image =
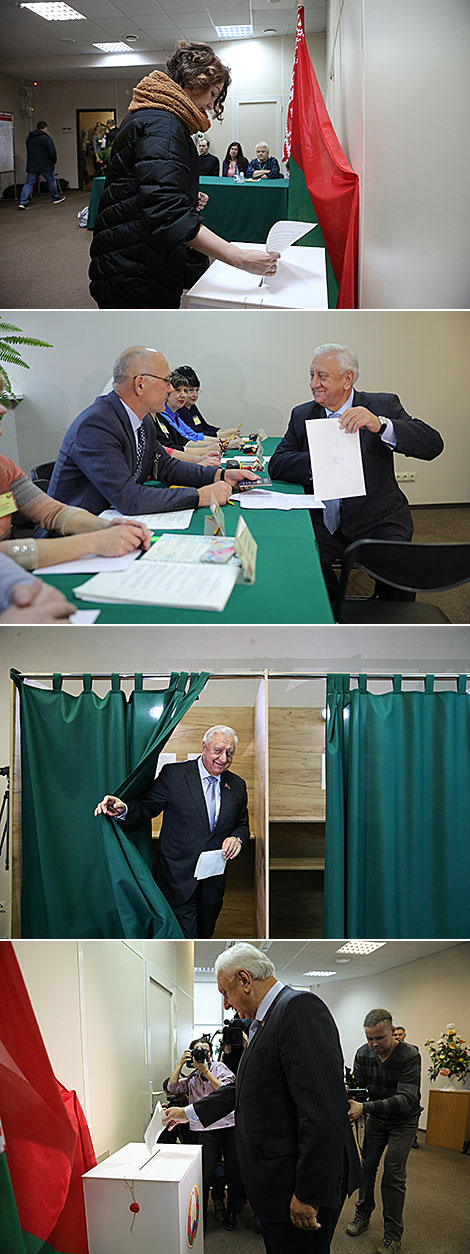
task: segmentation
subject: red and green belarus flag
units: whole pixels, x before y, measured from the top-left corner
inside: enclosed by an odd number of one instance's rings
[[[96,1161],[86,1121],[75,1093],[69,1092],[55,1079],[11,942],[3,941],[0,946],[0,1114],[2,1130],[0,1137],[0,1225],[2,1254],[88,1254],[88,1247],[81,1175],[95,1165]]]
[[[308,205],[312,202],[324,239],[326,248],[339,288],[337,308],[355,308],[358,303],[357,253],[358,247],[359,179],[350,166],[341,148],[328,115],[306,44],[304,26],[304,7],[299,5],[296,44],[283,155],[283,162],[289,162],[289,217],[308,221]]]

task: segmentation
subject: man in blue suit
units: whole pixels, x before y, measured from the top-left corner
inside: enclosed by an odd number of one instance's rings
[[[49,495],[65,503],[83,507],[98,515],[110,506],[124,515],[164,512],[209,505],[212,492],[220,505],[226,503],[234,486],[242,479],[257,478],[246,471],[228,470],[185,463],[170,456],[158,441],[152,414],[163,409],[170,390],[170,371],[166,358],[157,351],[137,346],[123,350],[115,364],[113,374],[113,390],[104,396],[100,396],[76,418],[64,436],[49,486]],[[155,477],[168,487],[146,487],[148,476]],[[36,535],[48,534],[38,529]]]
[[[305,422],[313,419],[336,418],[347,433],[359,431],[366,491],[366,495],[327,502],[326,509],[311,511],[326,586],[334,605],[338,582],[331,568],[333,563],[340,560],[345,549],[353,541],[366,538],[410,541],[413,533],[413,523],[408,501],[395,480],[393,452],[431,461],[442,452],[443,442],[439,432],[420,420],[411,417],[404,409],[397,394],[361,392],[354,388],[359,372],[359,362],[353,350],[341,344],[323,344],[314,350],[309,380],[314,401],[294,407],[287,431],[270,460],[268,470],[272,479],[300,483],[312,493],[312,473]],[[380,584],[378,591],[381,598],[394,599],[395,589]],[[401,601],[407,595],[401,590],[398,595]]]

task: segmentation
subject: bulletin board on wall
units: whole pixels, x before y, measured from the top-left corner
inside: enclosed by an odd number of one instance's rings
[[[14,149],[14,115],[10,113],[0,112],[0,174],[14,171],[15,166]]]

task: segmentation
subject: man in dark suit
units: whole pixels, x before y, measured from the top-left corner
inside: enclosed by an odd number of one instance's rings
[[[242,942],[228,948],[216,959],[215,972],[226,1010],[233,1007],[241,1016],[254,1019],[235,1082],[186,1108],[172,1108],[165,1114],[165,1123],[185,1122],[193,1110],[205,1127],[234,1108],[237,1156],[248,1199],[260,1219],[267,1254],[327,1254],[345,1195],[359,1186],[362,1175],[349,1121],[340,1043],[336,1026],[325,1004],[313,994],[292,989],[277,980],[272,962],[254,946]]]
[[[122,352],[114,366],[112,392],[98,398],[76,418],[64,436],[49,486],[49,494],[65,503],[86,508],[96,515],[111,507],[126,515],[163,512],[209,505],[212,492],[220,504],[226,504],[232,489],[241,478],[250,478],[250,472],[227,470],[185,463],[168,455],[157,439],[152,414],[163,409],[170,390],[170,377],[168,362],[159,352],[141,347],[131,347]],[[169,487],[148,487],[145,482],[151,475]],[[36,535],[46,535],[44,531],[37,529]]]
[[[186,938],[210,938],[222,906],[225,883],[223,870],[204,878],[195,878],[196,866],[201,853],[221,850],[225,864],[237,857],[249,839],[246,782],[229,770],[237,745],[237,737],[233,729],[225,726],[215,726],[206,731],[199,759],[164,766],[154,783],[140,798],[126,804],[118,797],[106,795],[95,811],[123,821],[124,827],[129,830],[164,811],[164,816],[156,858],[156,881],[174,911]]]
[[[268,469],[272,478],[301,484],[312,492],[312,473],[305,423],[312,419],[338,417],[342,428],[348,432],[359,431],[366,490],[367,495],[326,502],[326,509],[312,511],[312,519],[319,548],[322,567],[330,598],[334,604],[338,584],[331,564],[341,559],[344,549],[355,540],[368,538],[410,541],[413,533],[413,524],[409,505],[395,478],[393,452],[431,461],[443,450],[443,440],[435,429],[407,414],[396,394],[359,392],[353,386],[359,374],[359,364],[355,353],[347,346],[327,344],[315,348],[310,373],[310,384],[314,401],[293,408],[288,429],[271,458]],[[382,585],[378,589],[380,597],[405,599],[406,594]]]

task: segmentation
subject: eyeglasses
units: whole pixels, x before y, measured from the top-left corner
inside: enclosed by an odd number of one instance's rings
[[[139,376],[134,376],[133,381],[135,381],[137,377],[147,377],[156,378],[164,382],[170,387],[171,381],[170,376],[164,377],[153,374],[146,372],[140,372]]]

